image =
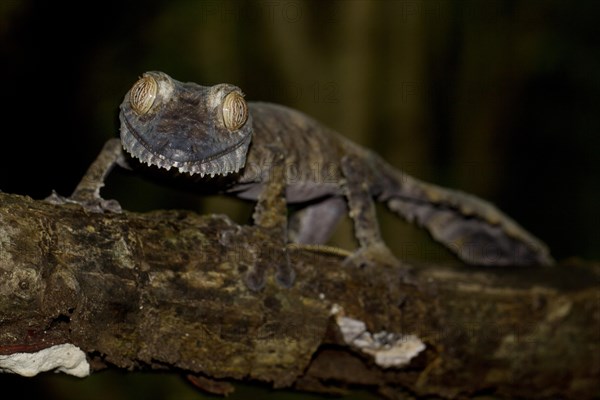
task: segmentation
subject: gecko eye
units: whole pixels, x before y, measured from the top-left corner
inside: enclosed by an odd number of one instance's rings
[[[155,79],[150,76],[145,75],[134,84],[130,92],[130,104],[133,110],[139,115],[147,113],[152,106],[156,98],[158,85]]]
[[[223,121],[226,128],[231,131],[237,130],[245,124],[248,116],[248,111],[247,106],[242,94],[235,92],[230,92],[225,98],[223,102],[222,111]]]

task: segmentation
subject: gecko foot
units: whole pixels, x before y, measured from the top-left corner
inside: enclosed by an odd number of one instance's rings
[[[414,282],[412,270],[412,266],[409,265],[398,260],[384,243],[375,243],[365,247],[360,248],[350,255],[346,257],[342,265],[346,267],[351,266],[362,268],[370,268],[376,265],[382,265],[394,268],[399,271],[401,279],[406,283]]]
[[[121,213],[122,209],[118,201],[114,200],[107,200],[100,197],[90,196],[79,198],[62,196],[58,194],[53,190],[51,194],[46,198],[44,200],[49,203],[58,205],[67,204],[77,204],[81,206],[87,211],[99,213],[109,212],[116,213]]]
[[[400,267],[404,265],[398,260],[384,243],[380,243],[378,242],[365,247],[360,248],[346,258],[343,262],[343,266],[355,266],[361,268],[367,268],[379,264],[395,267]]]
[[[276,268],[275,279],[277,283],[286,288],[290,288],[293,284],[295,279],[295,272],[292,268],[287,250],[284,249],[276,255],[264,256],[259,257],[256,264],[247,272],[244,278],[245,283],[249,289],[256,292],[263,289],[267,281],[267,272],[273,265]]]

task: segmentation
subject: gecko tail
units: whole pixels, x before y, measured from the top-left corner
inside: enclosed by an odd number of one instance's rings
[[[492,266],[507,266],[550,265],[555,264],[547,246],[490,203],[475,196],[459,191],[445,188],[427,183],[400,172],[381,160],[379,171],[383,176],[384,185],[377,199],[386,204],[388,208],[408,221],[426,229],[434,239],[447,247],[462,260],[469,264]]]

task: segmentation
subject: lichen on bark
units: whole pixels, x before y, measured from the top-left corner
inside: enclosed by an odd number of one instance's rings
[[[389,399],[410,396],[467,397],[490,392],[502,397],[543,397],[590,398],[599,394],[597,378],[600,374],[600,267],[593,263],[569,263],[550,268],[525,268],[485,269],[461,266],[419,265],[406,283],[397,269],[378,265],[362,269],[342,265],[342,256],[290,246],[290,257],[298,278],[290,290],[279,286],[271,273],[264,289],[253,293],[244,283],[244,275],[258,258],[268,260],[274,246],[256,227],[237,225],[224,216],[202,216],[186,211],[158,211],[147,213],[91,213],[76,205],[55,205],[25,197],[0,193],[0,354],[33,353],[68,342],[85,351],[93,372],[106,367],[130,369],[166,369],[197,375],[205,387],[225,388],[220,384],[205,384],[211,379],[233,381],[246,380],[268,382],[274,386],[333,393],[352,387],[366,387]],[[371,355],[345,339],[338,323],[341,315],[362,323],[380,346],[384,337],[396,338],[411,334],[426,346],[404,366],[388,368],[377,364]]]

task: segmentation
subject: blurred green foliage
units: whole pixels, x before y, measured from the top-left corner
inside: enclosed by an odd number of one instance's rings
[[[489,199],[549,244],[555,256],[599,258],[600,138],[600,53],[598,49],[600,3],[596,1],[538,0],[490,0],[304,1],[300,0],[212,1],[177,0],[58,2],[25,0],[0,2],[0,53],[3,82],[3,143],[0,160],[0,189],[42,198],[53,189],[68,195],[105,140],[118,134],[117,108],[125,92],[145,70],[162,70],[179,80],[210,84],[229,82],[242,87],[249,100],[273,101],[297,108],[363,145],[371,147],[396,166],[424,180],[468,191]],[[118,170],[109,180],[105,195],[119,199],[126,208],[141,211],[157,208],[191,208],[203,212],[224,212],[241,222],[248,218],[251,206],[234,201],[203,199],[159,186]],[[434,261],[447,260],[447,255],[421,232],[381,210],[382,228],[389,244],[401,258]],[[114,385],[90,377],[91,390],[110,392],[109,398],[138,398],[129,389],[133,384],[140,392],[154,381],[119,377]],[[27,381],[44,385],[45,398],[96,398],[83,392],[73,397],[47,376]],[[333,242],[346,247],[354,246],[348,222],[344,223]],[[156,391],[144,398],[173,398],[166,392]],[[183,393],[180,398],[202,398]]]

